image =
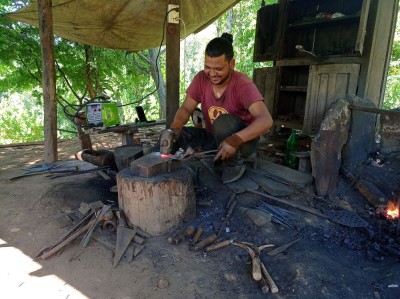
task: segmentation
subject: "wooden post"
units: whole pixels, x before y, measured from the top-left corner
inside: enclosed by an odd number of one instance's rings
[[[38,13],[40,37],[42,57],[42,80],[43,88],[44,110],[44,143],[45,147],[44,152],[44,161],[47,163],[51,163],[58,160],[57,145],[57,121],[56,100],[55,77],[54,46],[53,26],[52,9],[52,0],[38,0]]]
[[[385,1],[376,1],[377,9],[375,23],[373,30],[372,46],[370,52],[369,62],[367,66],[367,71],[366,75],[364,93],[361,97],[369,99],[378,107],[382,107],[388,71],[391,55],[397,15],[399,6],[399,0],[387,0]]]
[[[174,24],[167,21],[166,38],[166,85],[167,93],[166,116],[166,126],[169,127],[173,120],[176,112],[179,107],[179,94],[180,72],[180,24]],[[168,4],[180,5],[180,0],[169,0]],[[167,14],[168,12],[168,5],[167,7]]]

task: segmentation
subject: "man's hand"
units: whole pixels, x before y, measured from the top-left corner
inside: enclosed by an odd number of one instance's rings
[[[221,144],[220,144],[218,153],[216,155],[213,160],[214,162],[219,160],[219,159],[223,160],[227,160],[232,158],[236,155],[237,149],[231,146],[224,140]]]
[[[218,153],[216,155],[213,160],[214,162],[220,159],[223,160],[227,160],[233,158],[236,154],[236,153],[239,148],[243,143],[243,141],[238,135],[234,134],[225,139],[225,140],[221,142]]]

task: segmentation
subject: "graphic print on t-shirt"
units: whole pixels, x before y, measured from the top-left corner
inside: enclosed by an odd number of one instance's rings
[[[217,118],[219,116],[222,114],[228,114],[228,111],[221,107],[216,106],[212,106],[208,109],[208,113],[211,124],[215,123],[214,122]]]

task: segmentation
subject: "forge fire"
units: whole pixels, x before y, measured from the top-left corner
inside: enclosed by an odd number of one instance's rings
[[[399,218],[399,204],[397,200],[397,203],[390,201],[387,206],[385,213],[386,218],[388,219],[395,220]]]

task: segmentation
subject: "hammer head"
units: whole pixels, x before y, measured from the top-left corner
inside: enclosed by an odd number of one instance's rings
[[[178,142],[178,135],[175,131],[170,129],[166,129],[161,133],[160,138],[160,153],[163,154],[169,154],[173,153],[177,151],[179,147]]]

